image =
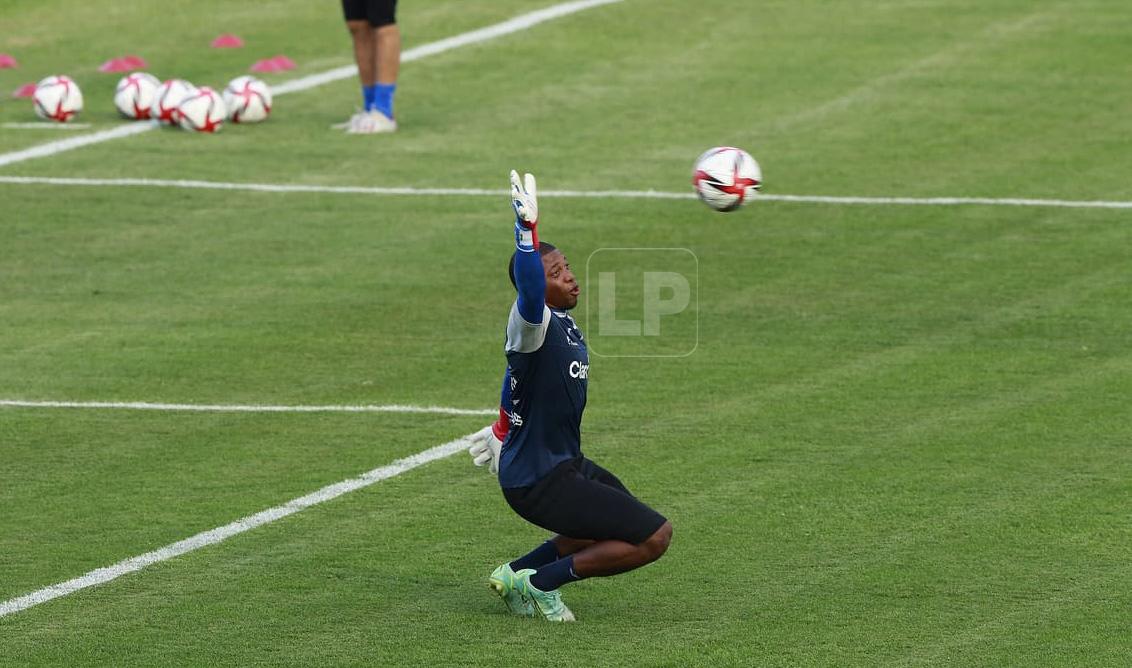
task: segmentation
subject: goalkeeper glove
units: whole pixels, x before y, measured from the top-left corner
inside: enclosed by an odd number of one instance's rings
[[[516,244],[519,249],[528,252],[534,251],[538,245],[536,228],[538,223],[538,215],[537,192],[535,177],[528,173],[522,182],[516,170],[511,170],[510,174],[512,206],[516,216],[515,226]]]
[[[502,443],[494,434],[493,425],[489,425],[474,434],[470,439],[472,444],[467,451],[472,458],[474,466],[481,466],[488,465],[489,472],[493,475],[498,475],[500,452]]]

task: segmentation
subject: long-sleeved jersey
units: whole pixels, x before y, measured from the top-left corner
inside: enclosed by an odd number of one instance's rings
[[[499,480],[503,488],[531,486],[562,461],[581,455],[580,426],[586,402],[589,366],[588,352],[580,330],[568,312],[543,306],[541,322],[533,324],[523,319],[517,301],[512,307],[508,323],[505,350],[508,363],[503,395],[510,426],[501,450]]]

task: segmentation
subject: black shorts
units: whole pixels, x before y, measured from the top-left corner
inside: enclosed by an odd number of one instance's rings
[[[616,476],[584,457],[579,457],[560,464],[533,486],[503,489],[503,494],[508,503],[521,517],[542,528],[570,538],[598,540],[620,540],[634,544],[643,543],[667,521],[664,517],[634,497]]]
[[[395,14],[397,0],[342,0],[345,19],[349,21],[367,20],[372,27],[377,28],[396,23]]]

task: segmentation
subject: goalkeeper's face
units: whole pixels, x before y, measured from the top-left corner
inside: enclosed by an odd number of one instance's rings
[[[541,256],[546,278],[546,303],[551,307],[559,309],[570,309],[576,306],[580,289],[568,262],[564,255],[558,249]]]

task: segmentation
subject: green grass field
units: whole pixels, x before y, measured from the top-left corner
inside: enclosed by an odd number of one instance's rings
[[[604,338],[587,302],[578,312],[594,353],[583,448],[675,524],[674,544],[661,561],[627,575],[572,584],[562,592],[580,622],[561,626],[510,617],[484,585],[491,568],[534,547],[545,535],[510,512],[493,479],[461,452],[221,542],[0,618],[0,665],[1125,666],[1132,656],[1132,286],[1132,210],[1041,206],[914,206],[762,201],[722,216],[691,199],[544,196],[540,236],[564,249],[593,299],[598,268],[636,272],[652,260],[609,248],[681,248],[660,266],[692,278],[696,300],[653,340]],[[623,0],[403,65],[396,135],[357,137],[330,130],[361,102],[352,78],[280,97],[269,122],[200,137],[168,128],[0,167],[0,178],[18,176],[499,190],[500,196],[286,193],[0,182],[0,400],[316,406],[403,404],[489,409],[498,404],[503,328],[513,295],[505,273],[513,218],[504,192],[511,167],[536,173],[542,190],[688,192],[691,162],[710,145],[744,146],[763,164],[767,194],[1132,201],[1132,6],[1114,0],[773,2]],[[212,529],[478,430],[489,416],[319,413],[178,412],[0,406],[0,604]],[[96,72],[102,60],[134,52],[148,58],[153,73],[220,87],[258,58],[287,53],[299,70],[267,77],[272,84],[350,64],[349,42],[337,3],[279,0],[248,6],[214,0],[166,4],[7,0],[0,9],[0,49],[21,61],[0,75],[0,155],[119,126],[110,98],[118,76]],[[407,49],[506,20],[555,0],[407,0],[398,12]],[[33,119],[30,102],[6,97],[17,85],[55,73],[73,76],[86,93],[85,132],[3,128]],[[227,30],[247,40],[243,50],[209,50],[209,40]],[[640,291],[623,282],[618,294],[629,316]]]

